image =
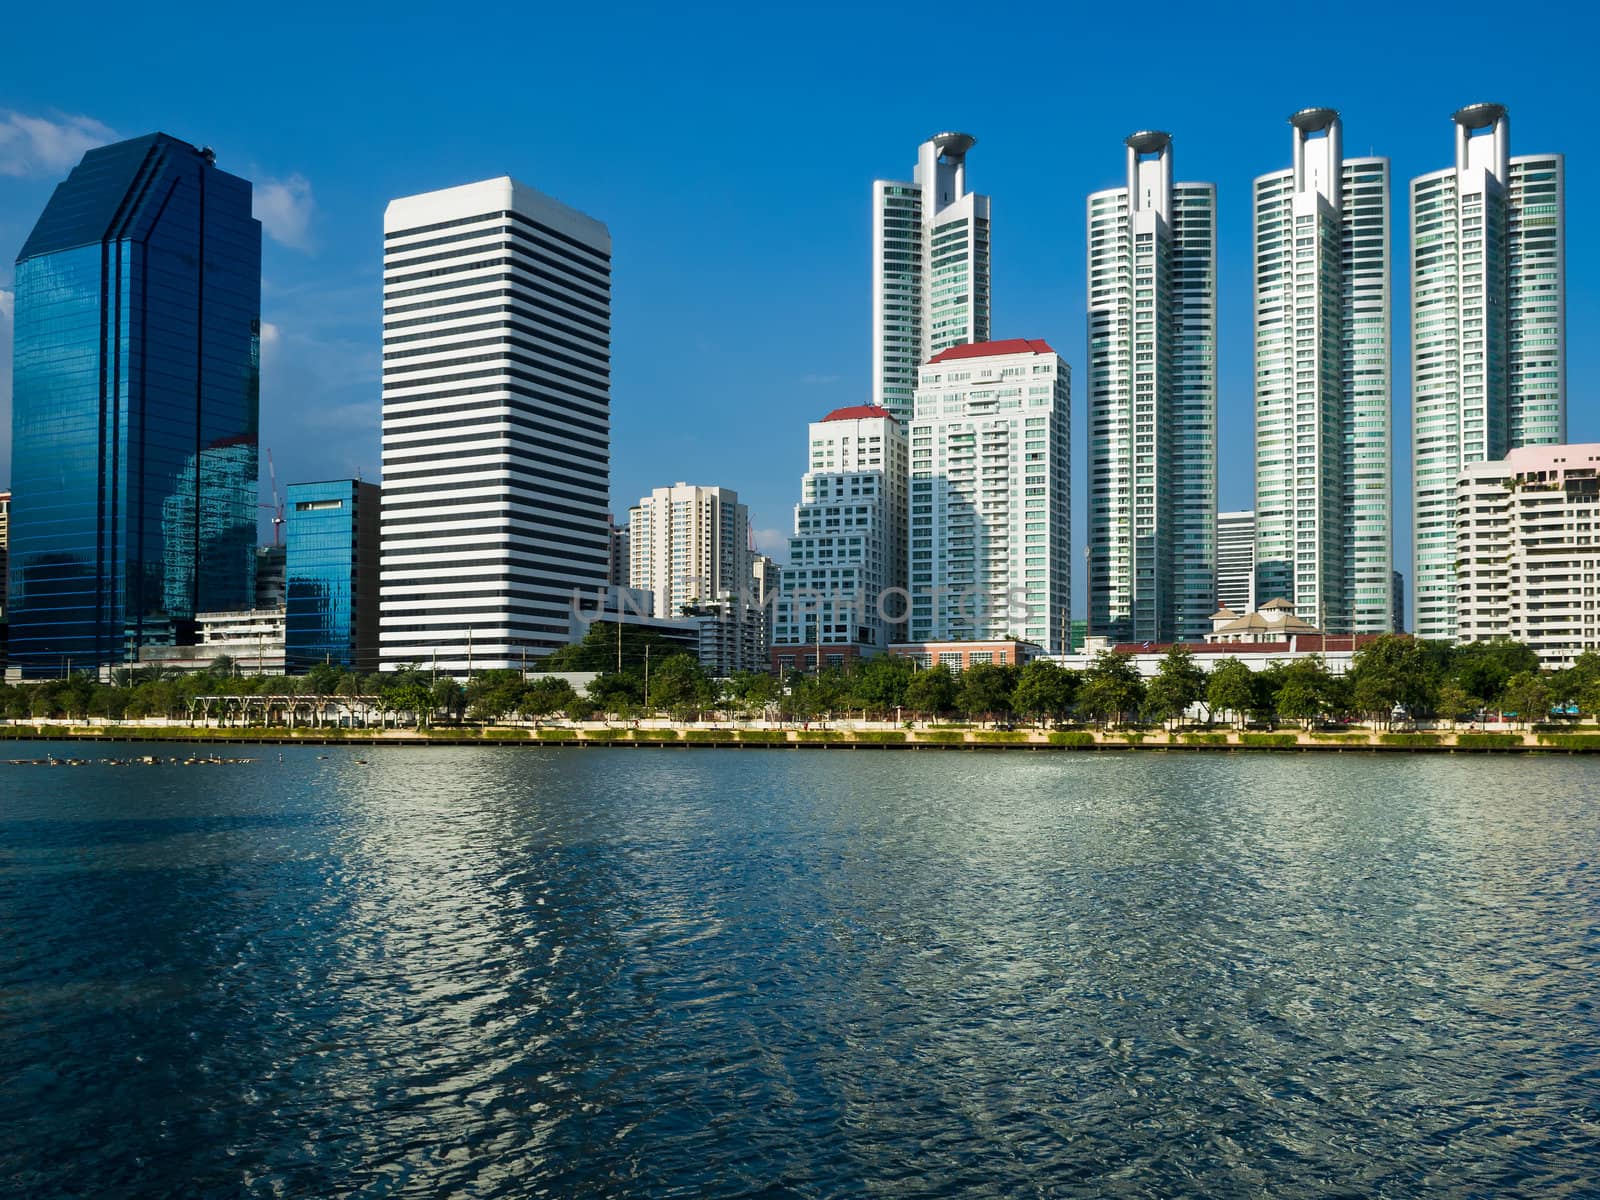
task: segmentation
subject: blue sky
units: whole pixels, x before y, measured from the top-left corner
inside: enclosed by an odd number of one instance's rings
[[[620,512],[650,487],[682,480],[735,487],[750,504],[762,549],[782,555],[806,450],[806,422],[869,396],[869,181],[909,177],[918,142],[947,127],[975,133],[968,179],[994,200],[994,335],[1046,338],[1073,366],[1074,539],[1084,539],[1084,195],[1122,180],[1124,135],[1141,127],[1173,131],[1178,178],[1220,185],[1220,445],[1222,506],[1251,506],[1250,179],[1289,161],[1288,113],[1312,104],[1343,111],[1347,152],[1390,155],[1396,185],[1396,493],[1404,532],[1409,450],[1405,181],[1452,161],[1451,110],[1470,101],[1498,100],[1511,106],[1513,151],[1568,154],[1568,373],[1571,440],[1600,440],[1594,397],[1600,381],[1600,240],[1583,221],[1600,186],[1582,130],[1596,92],[1589,52],[1600,22],[1557,7],[1455,4],[1448,15],[1411,16],[1406,6],[1331,6],[1322,18],[1281,2],[1274,5],[1099,7],[922,4],[894,7],[470,5],[445,16],[390,3],[378,8],[175,5],[130,27],[126,7],[14,6],[0,22],[6,67],[0,75],[0,486],[9,476],[10,264],[52,188],[91,143],[158,130],[217,149],[220,166],[253,179],[266,228],[262,432],[283,481],[378,473],[381,212],[390,197],[508,173],[608,222],[615,242],[612,506]]]

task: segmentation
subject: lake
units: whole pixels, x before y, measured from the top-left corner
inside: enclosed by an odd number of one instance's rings
[[[0,1194],[24,1196],[1250,1196],[1589,1196],[1600,1173],[1600,768],[1573,758],[627,750],[222,746],[249,766],[0,767]],[[131,756],[130,748],[77,745],[55,753]],[[10,743],[3,758],[40,756],[45,745]]]

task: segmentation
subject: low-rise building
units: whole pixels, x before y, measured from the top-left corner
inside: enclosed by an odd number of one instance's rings
[[[957,675],[973,665],[1022,665],[1044,654],[1044,648],[1039,644],[1016,639],[996,639],[973,641],[949,641],[939,640],[899,643],[890,647],[891,654],[912,659],[920,670],[943,665]]]
[[[1600,444],[1530,445],[1512,451],[1502,460],[1469,464],[1458,477],[1455,510],[1456,536],[1455,626],[1460,643],[1509,639],[1530,645],[1546,669],[1566,668],[1582,652],[1600,648]]]
[[[1204,639],[1209,643],[1256,644],[1279,642],[1291,637],[1320,636],[1322,631],[1295,615],[1292,605],[1279,597],[1262,605],[1256,610],[1237,613],[1225,605],[1212,615],[1213,631]]]
[[[237,675],[281,675],[285,673],[285,609],[277,608],[197,613],[194,620],[197,643],[190,645],[144,645],[138,651],[138,666],[158,666],[168,670],[189,672],[209,670],[221,659],[228,659]]]

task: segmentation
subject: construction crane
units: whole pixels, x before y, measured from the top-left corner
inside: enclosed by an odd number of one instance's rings
[[[272,510],[273,544],[275,548],[282,546],[282,537],[285,520],[284,506],[277,487],[271,449],[267,449],[267,458],[270,490],[272,499],[271,503],[259,502],[258,508],[267,508]]]

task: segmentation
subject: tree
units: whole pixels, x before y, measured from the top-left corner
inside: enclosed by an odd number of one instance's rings
[[[465,690],[458,681],[449,677],[440,677],[434,683],[431,690],[431,698],[434,709],[443,711],[450,719],[458,723],[463,719],[467,702]]]
[[[1468,643],[1455,647],[1451,656],[1450,676],[1468,695],[1486,707],[1498,707],[1511,677],[1521,673],[1538,673],[1540,666],[1536,653],[1529,646],[1507,639],[1498,639],[1493,641]]]
[[[1353,702],[1358,710],[1380,722],[1386,721],[1397,704],[1413,712],[1430,710],[1433,698],[1429,666],[1429,653],[1419,640],[1406,635],[1387,634],[1382,636],[1355,653],[1350,671],[1353,693]]]
[[[711,705],[714,690],[702,666],[694,656],[677,652],[652,665],[648,680],[646,700],[650,710],[671,710],[680,715],[696,714]]]
[[[1209,676],[1206,693],[1207,704],[1213,714],[1226,712],[1230,714],[1234,724],[1240,724],[1255,705],[1255,673],[1238,659],[1229,657],[1217,664]]]
[[[1435,702],[1435,708],[1437,715],[1454,721],[1478,707],[1476,700],[1458,683],[1454,679],[1448,680],[1439,687]]]
[[[1194,704],[1206,698],[1207,673],[1195,663],[1192,653],[1180,644],[1174,644],[1163,658],[1157,675],[1148,686],[1145,705],[1146,713],[1162,722],[1181,717]]]
[[[1076,673],[1063,668],[1054,662],[1042,658],[1033,660],[1022,666],[1012,703],[1013,710],[1029,716],[1042,723],[1045,718],[1062,719],[1069,713],[1077,693],[1078,679]]]
[[[906,704],[906,691],[913,674],[913,664],[910,659],[895,655],[884,654],[858,660],[849,680],[848,705],[853,708],[858,708],[877,714],[888,714]]]
[[[1092,718],[1108,724],[1118,724],[1140,709],[1145,695],[1145,685],[1130,657],[1102,650],[1084,676],[1077,698],[1078,708]]]
[[[565,679],[551,676],[537,676],[521,688],[517,706],[518,711],[533,717],[543,717],[555,712],[564,711],[578,699],[576,692]]]
[[[1502,701],[1507,712],[1528,725],[1547,719],[1551,701],[1551,692],[1547,683],[1536,672],[1524,671],[1511,677],[1506,684]]]
[[[465,693],[468,714],[477,720],[494,721],[518,710],[523,688],[523,678],[517,670],[503,668],[483,671],[469,680]]]
[[[432,690],[426,676],[412,669],[405,669],[388,676],[377,690],[378,698],[383,711],[390,712],[407,712],[412,713],[419,728],[428,728],[433,713]]]
[[[740,672],[724,681],[722,696],[723,702],[734,708],[746,713],[764,713],[770,704],[777,700],[780,693],[778,679],[766,672]]]
[[[957,706],[971,718],[975,716],[986,719],[1010,714],[1016,685],[1016,674],[1013,668],[991,663],[974,663],[963,672],[958,689]]]
[[[947,714],[955,707],[957,691],[956,681],[947,667],[942,663],[914,673],[906,686],[905,704],[916,712],[929,716]]]
[[[1283,717],[1308,722],[1328,711],[1329,676],[1322,658],[1318,655],[1293,660],[1283,671],[1280,682],[1272,698],[1274,710]]]

